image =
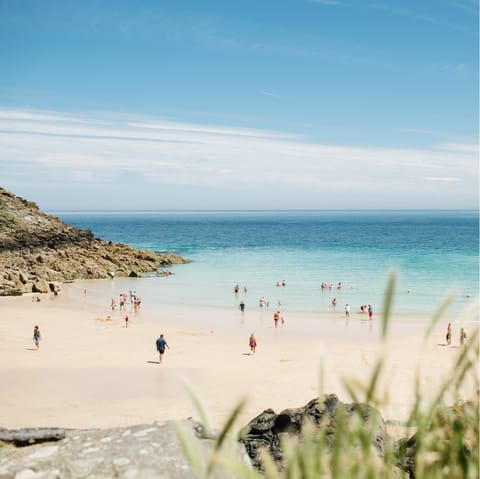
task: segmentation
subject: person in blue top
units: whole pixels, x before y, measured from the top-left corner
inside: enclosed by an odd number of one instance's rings
[[[170,348],[162,333],[160,336],[156,341],[156,348],[159,354],[159,363],[161,364],[163,359],[163,355],[165,351],[165,348],[171,349]]]

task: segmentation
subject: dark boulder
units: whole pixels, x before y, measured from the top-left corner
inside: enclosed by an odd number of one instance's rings
[[[311,400],[308,404],[301,408],[287,409],[277,414],[272,409],[268,409],[252,420],[240,433],[240,440],[244,445],[249,456],[255,468],[262,470],[260,451],[266,449],[278,466],[282,468],[283,454],[281,439],[284,435],[297,437],[301,442],[304,437],[304,428],[307,423],[313,426],[317,431],[322,433],[327,447],[332,445],[340,420],[343,428],[348,428],[354,418],[370,430],[373,430],[373,445],[380,456],[383,456],[388,438],[384,422],[378,410],[365,404],[347,404],[340,401],[336,395],[332,394]]]

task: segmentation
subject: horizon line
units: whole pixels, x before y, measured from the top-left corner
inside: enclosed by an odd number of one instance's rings
[[[70,209],[66,210],[50,209],[42,210],[50,214],[59,213],[198,213],[202,213],[206,212],[211,213],[268,212],[274,213],[279,212],[480,212],[480,208],[386,208],[325,208],[303,208],[281,209],[210,209],[205,209],[94,209]]]

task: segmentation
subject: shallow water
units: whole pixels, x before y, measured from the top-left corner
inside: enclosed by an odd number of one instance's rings
[[[343,311],[345,303],[352,304],[352,311],[357,311],[361,304],[372,304],[376,312],[382,310],[385,285],[389,272],[395,270],[399,278],[394,303],[395,310],[403,314],[414,313],[431,314],[450,290],[456,291],[456,298],[449,310],[458,313],[478,299],[479,279],[478,250],[478,211],[333,211],[219,212],[54,212],[63,220],[71,225],[90,230],[98,237],[150,250],[175,252],[191,259],[193,263],[171,267],[173,275],[166,278],[147,278],[136,281],[116,279],[112,294],[135,287],[150,304],[177,305],[226,309],[236,308],[242,299],[249,309],[258,308],[259,298],[264,297],[270,304],[270,309],[281,306],[282,311],[315,314],[332,310],[331,299],[337,298],[337,310]],[[334,285],[332,290],[321,290],[321,282]],[[233,287],[240,284],[240,293],[234,294]],[[285,287],[275,285],[283,280],[287,283]],[[341,290],[336,289],[339,282],[344,286]]]

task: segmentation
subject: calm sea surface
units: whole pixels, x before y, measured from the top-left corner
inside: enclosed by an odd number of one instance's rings
[[[167,278],[150,278],[141,282],[142,296],[152,301],[166,304],[221,308],[236,307],[242,298],[249,307],[258,307],[258,300],[262,296],[275,307],[280,300],[283,310],[313,312],[329,311],[333,297],[337,297],[337,309],[343,310],[344,303],[350,303],[353,311],[357,311],[360,304],[372,303],[377,311],[382,310],[384,289],[389,270],[398,272],[398,283],[394,307],[397,312],[407,313],[411,312],[432,313],[450,290],[456,291],[456,299],[452,306],[452,311],[459,312],[479,298],[479,224],[477,211],[334,211],[225,212],[53,212],[68,224],[84,229],[89,229],[98,237],[144,249],[174,252],[191,259],[192,263],[171,268],[174,274]],[[322,281],[333,285],[332,291],[321,291]],[[233,295],[234,284],[239,284],[242,289],[239,295]],[[285,280],[286,287],[276,287],[277,282]],[[339,282],[344,286],[341,290],[336,289]],[[247,286],[247,294],[243,293],[243,286]]]

